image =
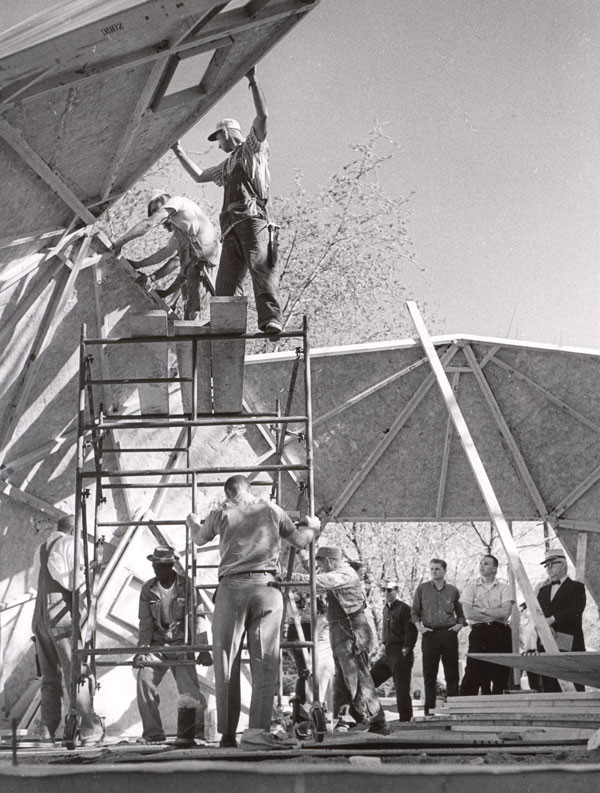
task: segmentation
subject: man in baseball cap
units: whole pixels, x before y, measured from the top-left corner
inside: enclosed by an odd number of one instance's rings
[[[240,142],[243,138],[239,122],[231,118],[225,118],[217,123],[215,131],[209,135],[207,139],[212,142],[218,141],[220,131],[221,132],[229,133],[233,131],[239,133]],[[232,141],[236,136],[234,135],[230,137]],[[227,152],[227,147],[223,149]],[[224,141],[227,136],[224,136]]]
[[[178,142],[171,148],[189,175],[198,183],[213,182],[224,188],[223,206],[220,215],[221,233],[223,244],[216,283],[216,296],[231,296],[243,294],[243,284],[246,273],[250,272],[256,303],[259,329],[272,336],[281,333],[283,327],[279,299],[279,274],[277,268],[277,245],[279,228],[273,219],[269,199],[270,174],[267,135],[267,108],[263,93],[258,84],[254,66],[246,75],[253,98],[256,114],[249,135],[245,139],[236,119],[226,118],[220,121],[207,139],[217,142],[220,149],[229,155],[226,160],[211,168],[202,169],[191,160]]]
[[[334,677],[334,716],[338,716],[343,707],[347,707],[356,724],[353,730],[389,734],[389,729],[369,669],[368,657],[372,638],[369,624],[365,615],[365,599],[360,578],[354,569],[345,559],[341,548],[337,546],[320,546],[315,555],[318,571],[315,577],[317,592],[327,594],[327,618],[335,666]],[[304,574],[293,574],[292,581],[305,584],[309,582],[309,576]]]

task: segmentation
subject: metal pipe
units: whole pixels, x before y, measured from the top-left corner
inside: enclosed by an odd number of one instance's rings
[[[309,419],[305,416],[293,416],[285,417],[267,416],[263,417],[235,416],[227,415],[215,415],[209,418],[195,419],[141,419],[135,421],[128,417],[122,422],[114,420],[114,415],[109,421],[84,426],[84,430],[109,430],[167,428],[213,426],[225,426],[233,423],[241,425],[279,424],[302,423],[307,423]]]
[[[193,473],[199,473],[203,474],[212,473],[218,474],[225,473],[237,473],[241,471],[251,472],[256,471],[302,471],[307,469],[306,465],[297,464],[291,465],[273,465],[263,466],[244,466],[204,468],[162,469],[150,469],[146,470],[140,469],[109,471],[103,472],[102,477],[124,477],[161,476],[166,473],[173,476],[186,476]],[[96,478],[96,472],[82,472],[82,478]],[[147,483],[151,487],[159,487],[160,484]]]

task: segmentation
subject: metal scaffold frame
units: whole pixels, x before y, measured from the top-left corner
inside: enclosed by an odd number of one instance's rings
[[[198,479],[199,475],[245,473],[258,478],[262,472],[269,476],[253,480],[254,485],[271,486],[271,500],[281,501],[283,473],[289,473],[299,488],[299,503],[304,502],[306,514],[314,515],[314,483],[310,352],[306,317],[302,329],[282,332],[279,338],[301,338],[302,344],[297,349],[284,412],[278,402],[274,413],[217,413],[200,413],[198,409],[198,342],[266,338],[265,333],[237,333],[202,331],[181,336],[162,335],[109,338],[87,338],[85,324],[81,330],[79,361],[79,386],[76,476],[74,569],[79,571],[83,552],[83,604],[80,588],[74,587],[71,641],[73,663],[69,691],[69,710],[65,720],[64,745],[75,749],[78,725],[76,702],[78,685],[95,685],[97,667],[133,665],[133,660],[116,660],[114,656],[157,653],[194,653],[213,650],[212,644],[198,641],[196,633],[196,607],[199,592],[216,588],[216,584],[196,583],[197,571],[207,566],[197,564],[194,544],[185,520],[148,520],[102,521],[100,511],[105,499],[102,491],[135,488],[188,488],[191,492],[191,512],[196,512],[198,488],[222,486],[224,481]],[[138,527],[151,526],[158,535],[161,526],[186,526],[184,572],[194,583],[191,599],[186,597],[185,644],[164,646],[115,646],[100,648],[96,647],[96,618],[100,575],[99,550],[103,540],[97,529],[107,527],[129,527],[128,542]],[[220,425],[256,425],[275,429],[275,462],[259,465],[196,467],[191,465],[190,454],[195,428]],[[111,378],[93,376],[94,349],[101,348],[101,357],[111,345],[176,344],[179,351],[184,344],[192,356],[191,375],[187,377]],[[137,415],[105,415],[102,402],[96,410],[94,386],[187,383],[191,388],[191,410],[180,414],[141,413]],[[311,718],[316,731],[324,732],[325,722],[318,696],[318,654],[316,650],[317,605],[315,575],[315,548],[311,542],[308,556],[311,633],[309,640],[281,641],[281,649],[299,649],[312,671],[312,699]],[[107,449],[105,441],[112,431],[131,429],[151,430],[165,428],[181,428],[176,447],[121,448],[117,442]],[[130,469],[104,466],[104,453],[119,454],[138,453],[142,451],[186,454],[186,467]],[[292,594],[291,578],[295,555],[292,547],[284,580],[280,582],[284,598],[283,633],[288,607],[296,626],[299,638],[303,636],[299,615]],[[304,463],[286,463],[283,458],[286,436],[293,424],[300,425],[299,439],[304,441]],[[291,415],[299,368],[303,361],[304,415]],[[95,482],[94,516],[92,530],[89,526],[87,501],[91,494],[88,485]],[[159,662],[161,666],[191,665],[197,662],[192,659]],[[93,450],[93,469],[85,464],[90,446]],[[164,481],[174,476],[185,477],[183,482]],[[88,544],[93,539],[93,559],[89,558]],[[161,476],[163,481],[149,483],[147,478]],[[99,661],[97,656],[106,656],[111,660]],[[88,614],[84,618],[82,605]]]

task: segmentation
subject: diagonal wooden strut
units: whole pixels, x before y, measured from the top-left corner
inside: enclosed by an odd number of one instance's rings
[[[429,375],[424,379],[395,420],[383,438],[376,446],[346,485],[329,513],[332,518],[339,519],[340,512],[345,506],[368,475],[374,466],[391,444],[399,432],[435,383],[434,375]],[[457,347],[450,347],[444,354],[443,359],[445,365],[453,358],[457,351]]]
[[[409,301],[407,306],[429,362],[448,411],[450,415],[492,521],[498,533],[516,580],[520,587],[541,640],[547,653],[559,654],[559,650],[550,628],[544,616],[521,560],[519,553],[488,476],[445,371],[426,328],[416,303]],[[573,690],[573,684],[559,681],[563,690]]]

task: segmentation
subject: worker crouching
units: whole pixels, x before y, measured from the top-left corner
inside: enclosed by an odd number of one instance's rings
[[[137,701],[143,727],[142,743],[161,743],[166,740],[159,709],[160,698],[158,688],[168,669],[172,670],[180,697],[179,702],[177,741],[178,745],[194,745],[194,738],[204,739],[204,715],[206,708],[206,701],[200,690],[195,664],[165,666],[163,662],[194,661],[194,653],[190,651],[172,653],[137,654],[134,659],[134,667],[139,668],[137,679]],[[157,546],[152,554],[147,557],[152,563],[155,575],[143,585],[140,596],[139,609],[139,629],[138,646],[182,645],[185,641],[185,614],[193,612],[193,585],[191,580],[173,569],[178,557],[170,546]],[[198,662],[204,665],[212,664],[210,653],[204,652],[199,655]],[[191,710],[194,711],[195,730],[190,729]]]

